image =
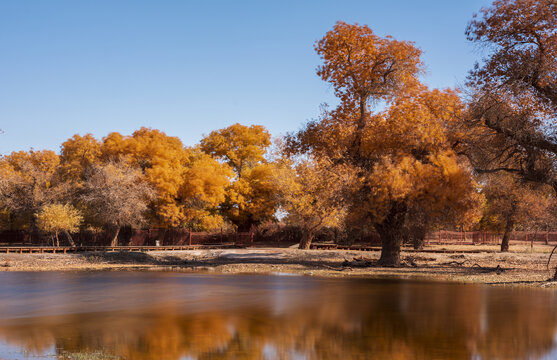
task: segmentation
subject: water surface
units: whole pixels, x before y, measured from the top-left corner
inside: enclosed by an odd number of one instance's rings
[[[206,275],[169,272],[98,272],[90,273],[46,272],[42,273],[2,272],[0,278],[0,359],[38,359],[87,354],[94,358],[155,359],[482,359],[516,359],[557,358],[557,297],[553,290],[519,288],[506,288],[404,280],[330,279],[296,276]]]

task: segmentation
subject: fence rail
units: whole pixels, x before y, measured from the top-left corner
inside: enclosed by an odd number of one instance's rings
[[[504,234],[476,231],[472,232],[462,231],[450,231],[441,230],[428,234],[425,239],[426,244],[468,244],[472,245],[481,244],[500,244]],[[546,244],[557,244],[557,232],[544,231],[542,232],[511,232],[509,235],[509,241],[511,242]]]
[[[219,232],[214,233],[200,232],[194,232],[183,229],[158,229],[136,230],[129,229],[126,231],[121,231],[118,240],[118,245],[123,246],[157,246],[161,247],[170,246],[194,246],[201,245],[205,246],[231,244],[239,246],[250,246],[254,244],[255,236],[255,232],[235,232],[231,233]],[[38,232],[14,231],[4,231],[0,233],[0,246],[29,246],[33,245],[40,246],[53,246],[55,245],[52,237]],[[71,234],[75,247],[105,246],[111,246],[111,243],[113,235],[109,232],[96,232],[84,231],[75,234]],[[63,247],[71,244],[68,238],[61,234],[59,234],[60,244]]]
[[[121,231],[118,241],[118,246],[136,247],[197,246],[232,245],[239,247],[263,246],[270,247],[284,247],[293,245],[299,242],[302,233],[297,229],[276,227],[273,231],[227,232],[194,232],[184,229],[154,229]],[[488,244],[501,244],[502,234],[486,232],[450,231],[441,230],[426,234],[425,245],[446,244],[465,245]],[[0,235],[0,246],[21,246],[34,247],[55,246],[51,237],[37,232],[15,231],[2,231]],[[344,246],[360,245],[365,246],[381,246],[381,239],[377,233],[370,233],[346,238],[334,236],[328,237],[319,237],[315,238],[315,243],[328,243]],[[77,248],[111,246],[112,234],[108,232],[97,232],[84,231],[71,235]],[[512,232],[510,236],[510,243],[549,244],[557,245],[557,232],[545,231],[543,232]],[[60,249],[70,245],[69,240],[60,234]]]

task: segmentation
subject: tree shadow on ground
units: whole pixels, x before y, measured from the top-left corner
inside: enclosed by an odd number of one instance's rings
[[[228,254],[210,253],[193,257],[184,258],[176,255],[172,255],[154,256],[145,252],[135,252],[128,251],[124,252],[92,252],[80,253],[77,255],[92,263],[118,265],[148,265],[156,267],[165,267],[202,268],[213,267],[222,265],[243,264],[289,265],[299,265],[311,268],[334,268],[340,270],[344,269],[341,262],[328,259],[320,259],[318,256],[288,257],[279,252],[267,253],[256,253]]]
[[[339,259],[323,258],[323,254],[311,252],[305,252],[297,256],[288,256],[279,251],[264,253],[259,252],[229,253],[209,252],[195,256],[185,253],[180,253],[186,257],[175,255],[154,255],[144,252],[129,252],[96,252],[82,253],[78,254],[90,263],[118,265],[130,265],[179,268],[195,270],[201,270],[226,265],[291,265],[300,266],[310,270],[319,270],[323,269],[342,272],[368,268],[389,269],[379,265],[377,259],[366,258],[362,256],[350,259]],[[476,275],[511,271],[515,268],[483,267],[472,265],[442,263],[432,264],[423,263],[417,264],[404,257],[401,266],[392,269],[399,269],[402,275],[414,274],[424,276],[436,273],[451,273],[457,275]]]

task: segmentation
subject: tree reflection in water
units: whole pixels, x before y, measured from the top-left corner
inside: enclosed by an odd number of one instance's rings
[[[540,358],[555,349],[556,317],[555,292],[546,290],[494,288],[481,286],[389,280],[335,279],[328,280],[301,277],[229,276],[195,276],[183,274],[137,274],[117,275],[118,281],[99,281],[112,274],[58,275],[57,279],[48,278],[57,294],[50,298],[44,289],[33,292],[28,288],[45,282],[27,282],[21,286],[25,291],[20,294],[12,281],[0,298],[0,313],[0,340],[31,351],[39,352],[52,347],[78,353],[101,351],[128,359],[177,359],[188,357],[202,359],[259,359],[265,356],[269,358],[346,359],[354,358],[401,359]],[[67,314],[51,302],[63,299]]]

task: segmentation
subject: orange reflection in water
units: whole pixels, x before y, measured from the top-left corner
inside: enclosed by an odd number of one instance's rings
[[[127,359],[222,359],[298,358],[317,359],[403,359],[538,358],[554,352],[557,314],[555,292],[546,290],[491,288],[480,286],[394,280],[326,279],[303,277],[196,275],[175,273],[4,273],[0,274],[0,339],[11,345],[36,352],[55,347],[64,351],[77,353],[101,351]]]

